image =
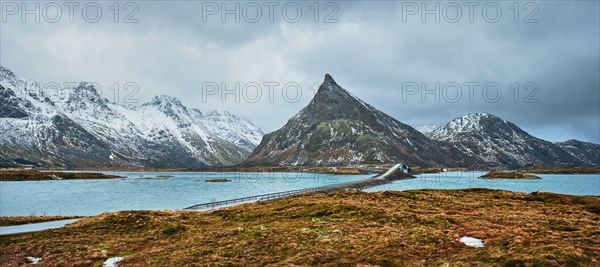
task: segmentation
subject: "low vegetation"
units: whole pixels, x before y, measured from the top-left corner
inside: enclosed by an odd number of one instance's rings
[[[541,178],[535,175],[530,173],[520,172],[514,172],[492,171],[480,176],[480,178],[489,179],[541,179]]]
[[[537,166],[527,169],[528,172],[539,174],[600,174],[600,167],[598,166],[593,167],[589,166],[585,166],[563,165],[557,165],[553,166]]]
[[[320,194],[300,195],[262,203],[250,203],[208,212],[180,211],[126,211],[87,217],[61,228],[34,233],[4,236],[0,240],[0,266],[19,266],[27,263],[27,257],[40,257],[42,266],[92,266],[114,256],[127,255],[118,266],[398,266],[600,266],[600,198],[543,193],[528,194],[486,189],[468,189],[464,190],[431,190],[391,191],[371,193],[359,192],[339,192],[330,195]],[[485,246],[481,248],[468,247],[458,240],[462,235],[484,239]]]
[[[80,216],[2,216],[0,219],[0,226],[9,226],[27,224],[32,223],[36,223],[52,221],[61,220],[80,218]]]
[[[325,173],[329,174],[348,175],[355,175],[367,173],[356,167],[314,167],[312,168],[308,168],[307,171],[308,172]]]
[[[31,170],[22,170],[18,171],[0,171],[0,181],[28,181],[51,180],[57,180],[88,179],[106,179],[125,178],[123,177],[114,175],[110,175],[101,173],[81,172],[42,172]]]

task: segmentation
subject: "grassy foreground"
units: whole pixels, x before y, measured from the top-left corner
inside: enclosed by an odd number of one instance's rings
[[[462,190],[416,190],[400,192],[390,191],[373,193],[357,192],[339,192],[332,195],[316,194],[295,196],[270,202],[246,204],[209,212],[179,211],[125,211],[84,218],[63,228],[0,238],[0,266],[17,266],[27,262],[26,256],[41,257],[40,266],[100,266],[106,258],[116,255],[127,255],[118,266],[338,266],[593,266],[600,265],[600,198],[543,193],[528,194],[486,189]],[[464,235],[485,239],[485,248],[469,248],[457,240]]]

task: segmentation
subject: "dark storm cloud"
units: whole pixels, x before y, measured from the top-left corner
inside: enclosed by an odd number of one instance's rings
[[[256,23],[248,23],[242,15],[238,24],[231,15],[226,15],[226,22],[222,23],[220,13],[203,16],[203,4],[222,6],[222,2],[179,1],[174,3],[161,1],[139,3],[138,24],[113,23],[110,18],[92,24],[84,21],[49,23],[21,23],[16,19],[2,24],[0,63],[24,77],[45,81],[92,80],[108,86],[115,82],[134,81],[140,85],[139,101],[145,101],[157,94],[169,94],[181,98],[185,104],[207,111],[211,109],[229,109],[248,118],[268,132],[281,126],[310,100],[314,83],[321,82],[325,73],[331,73],[340,84],[361,98],[403,122],[416,126],[431,123],[441,125],[455,117],[474,112],[490,112],[515,123],[534,135],[554,141],[575,138],[600,143],[600,107],[599,4],[595,1],[568,1],[535,2],[537,23],[523,23],[534,7],[525,8],[526,2],[519,2],[520,14],[515,18],[510,8],[514,2],[497,2],[503,12],[498,22],[490,23],[482,15],[481,7],[490,2],[480,2],[470,23],[463,2],[457,2],[463,13],[458,23],[448,23],[443,16],[438,24],[430,14],[423,23],[419,13],[403,18],[403,6],[425,3],[430,9],[436,2],[351,1],[336,3],[337,10],[324,8],[325,2],[319,2],[319,14],[315,23],[314,2],[298,2],[303,13],[301,19],[294,23],[282,15],[282,3],[274,9],[272,23],[269,18],[268,10],[261,1],[263,15]],[[223,103],[221,95],[208,96],[208,101],[202,101],[202,84],[208,82],[225,83],[230,90],[235,83],[294,82],[302,86],[302,98],[290,104],[279,89],[271,102],[264,91],[260,102],[254,103],[229,97]],[[457,103],[450,103],[440,96],[439,103],[429,94],[423,102],[420,95],[402,95],[405,83],[425,83],[429,90],[436,84],[475,82],[500,84],[503,94],[498,102],[492,103],[483,99],[481,89],[477,90],[473,102],[469,102],[464,85],[462,98]],[[525,103],[524,99],[529,92],[521,88],[526,82],[534,82],[539,88],[533,97],[538,103]],[[509,89],[515,82],[519,83],[519,100],[514,102],[514,92]],[[337,23],[324,23],[324,19],[333,12]],[[107,3],[103,3],[106,17],[110,15]],[[226,1],[227,7],[232,8],[238,2]],[[455,2],[439,2],[441,7]],[[249,2],[239,2],[241,9]]]

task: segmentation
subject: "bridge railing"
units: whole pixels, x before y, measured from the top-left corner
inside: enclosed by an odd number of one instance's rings
[[[198,204],[185,208],[186,209],[191,210],[208,209],[231,204],[241,203],[253,201],[262,201],[271,200],[288,196],[297,194],[315,192],[325,191],[332,190],[337,190],[350,187],[364,181],[363,179],[362,181],[358,181],[350,182],[339,184],[323,186],[301,189],[279,192],[266,194],[257,195],[245,197],[205,203]]]
[[[397,164],[384,173],[367,179],[337,184],[301,189],[265,194],[251,196],[245,197],[198,204],[185,208],[188,210],[195,210],[212,209],[218,207],[239,203],[243,203],[253,201],[261,202],[286,197],[292,195],[304,193],[325,192],[330,192],[340,190],[357,189],[361,190],[365,188],[391,182],[384,178],[391,173],[401,165]]]

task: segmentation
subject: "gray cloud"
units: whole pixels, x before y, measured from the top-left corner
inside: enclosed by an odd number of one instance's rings
[[[600,38],[599,3],[594,1],[575,1],[534,2],[539,9],[532,18],[539,19],[538,23],[522,23],[530,11],[521,1],[517,24],[509,7],[513,2],[498,2],[504,14],[497,23],[487,23],[477,7],[473,23],[469,22],[463,5],[463,17],[456,23],[448,23],[442,18],[439,24],[429,14],[424,24],[418,15],[410,16],[403,22],[402,2],[382,2],[362,1],[337,2],[338,12],[333,16],[339,23],[323,23],[323,18],[335,9],[324,9],[325,2],[319,2],[319,22],[315,24],[310,2],[300,2],[303,15],[297,23],[289,23],[281,14],[281,8],[276,8],[272,24],[265,13],[257,23],[235,22],[230,14],[222,24],[219,14],[202,19],[202,2],[186,1],[170,2],[152,1],[139,4],[138,23],[113,23],[108,2],[102,2],[103,18],[97,23],[89,23],[76,16],[73,24],[62,18],[57,24],[25,22],[9,17],[6,23],[1,23],[0,63],[24,77],[41,81],[93,81],[101,84],[104,96],[112,97],[109,87],[115,83],[136,82],[141,89],[136,97],[143,103],[157,93],[177,96],[187,105],[206,111],[213,109],[227,109],[250,119],[267,132],[276,130],[311,100],[315,82],[321,82],[324,73],[331,73],[340,84],[361,98],[403,122],[416,126],[431,123],[439,125],[466,113],[483,111],[492,113],[514,122],[533,135],[554,141],[574,138],[599,143],[600,139]],[[423,102],[419,94],[407,96],[404,103],[402,85],[408,82],[425,83],[430,90],[435,83],[496,82],[502,87],[502,98],[496,103],[486,102],[480,90],[476,92],[474,102],[468,101],[464,85],[461,101],[450,103],[442,98],[438,104],[430,94]],[[208,96],[207,101],[202,101],[202,84],[208,82],[225,83],[228,89],[233,89],[235,84],[277,82],[281,84],[270,102],[264,85],[261,101],[250,103],[241,97],[239,103],[229,94],[224,103],[219,95]],[[280,87],[293,81],[302,87],[302,97],[293,103],[285,100]],[[527,82],[535,82],[540,88],[534,97],[539,103],[524,103],[523,99],[529,92],[521,87]],[[519,82],[519,101],[515,103],[514,92],[508,89],[514,82]],[[442,7],[450,2],[439,2]],[[489,2],[479,2],[480,7]]]

